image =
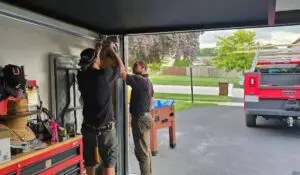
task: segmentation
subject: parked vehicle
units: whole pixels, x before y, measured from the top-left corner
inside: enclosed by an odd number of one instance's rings
[[[252,65],[252,72],[245,73],[244,80],[244,96],[245,118],[246,124],[248,127],[252,127],[256,126],[256,120],[259,115],[267,119],[277,119],[285,121],[291,128],[294,123],[300,116],[300,50],[289,48],[287,49],[263,50],[258,51]]]

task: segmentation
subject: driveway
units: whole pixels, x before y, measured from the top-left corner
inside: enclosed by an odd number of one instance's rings
[[[244,123],[243,107],[230,107],[216,106],[214,107],[201,107],[179,112],[176,114],[177,120],[177,148],[173,150],[169,149],[168,145],[168,130],[161,130],[159,133],[159,154],[153,158],[153,175],[250,175],[292,175],[292,171],[300,171],[300,136],[299,127],[295,128],[286,128],[278,122],[262,120],[258,122],[262,126],[257,128],[247,128]],[[139,170],[137,162],[133,154],[133,146],[131,138],[130,143],[129,157],[131,174],[139,174]]]
[[[175,93],[190,94],[191,92],[191,87],[189,86],[184,86],[166,85],[154,85],[154,88],[155,92],[171,93]],[[219,94],[219,90],[218,87],[210,87],[194,86],[194,92],[195,94],[210,95],[217,95]],[[243,89],[238,88],[234,88],[233,91],[233,97],[238,98],[243,98]]]

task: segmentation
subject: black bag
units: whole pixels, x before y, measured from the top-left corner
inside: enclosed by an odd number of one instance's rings
[[[42,120],[44,121],[39,121],[35,123],[33,122],[29,122],[29,126],[33,131],[36,135],[36,137],[40,140],[47,142],[51,140],[52,136],[50,127],[49,122],[49,120]]]

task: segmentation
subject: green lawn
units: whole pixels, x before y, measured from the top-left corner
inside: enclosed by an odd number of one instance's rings
[[[195,107],[204,106],[208,106],[215,105],[217,104],[209,103],[201,102],[197,102],[193,103],[184,101],[176,101],[175,104],[175,110],[178,111],[187,109]]]
[[[150,78],[153,84],[160,85],[179,85],[190,86],[190,77],[186,76],[181,76],[163,75],[151,75]],[[193,77],[193,85],[196,86],[205,86],[216,87],[218,86],[218,82],[223,81],[227,81],[234,84],[234,87],[239,87],[238,82],[238,78],[227,78],[209,77]]]
[[[154,97],[157,99],[169,99],[185,101],[189,101],[191,100],[191,96],[190,94],[186,94],[168,93],[154,93]],[[220,96],[208,95],[204,95],[194,94],[194,100],[196,101],[213,102],[227,102],[231,101],[231,98],[226,96]]]

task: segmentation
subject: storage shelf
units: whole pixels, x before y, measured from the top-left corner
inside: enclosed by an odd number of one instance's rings
[[[31,111],[19,113],[8,115],[0,115],[0,121],[3,120],[10,120],[15,118],[28,116],[36,114],[40,111],[38,110],[34,110],[36,111]]]

